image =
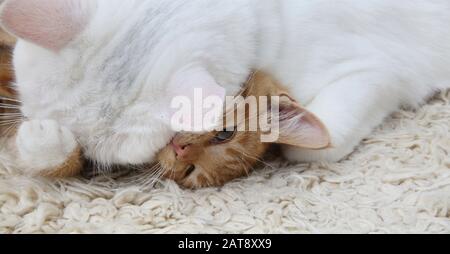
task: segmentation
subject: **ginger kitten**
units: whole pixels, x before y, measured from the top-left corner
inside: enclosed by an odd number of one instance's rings
[[[307,124],[321,130],[324,137],[328,135],[326,128],[317,118],[297,103],[283,86],[264,73],[256,72],[247,84],[243,93],[244,97],[253,96],[257,97],[264,96],[270,100],[273,95],[280,99],[280,137],[275,143],[265,143],[260,140],[263,133],[259,127],[257,131],[239,131],[237,126],[230,132],[228,127],[223,131],[215,131],[204,134],[179,133],[166,148],[161,151],[157,157],[163,177],[173,180],[183,187],[195,189],[196,188],[221,186],[234,179],[248,175],[262,161],[264,156],[274,144],[285,144],[297,147],[316,149],[323,149],[328,147],[330,143],[311,142],[308,137],[298,137],[298,123]],[[246,108],[245,123],[248,127],[249,120],[253,117]],[[258,118],[265,114],[258,114]],[[259,100],[257,100],[260,109]]]

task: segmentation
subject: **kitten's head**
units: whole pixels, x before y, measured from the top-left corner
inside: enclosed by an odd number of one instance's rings
[[[205,134],[179,133],[168,146],[159,153],[158,162],[165,178],[172,179],[182,186],[189,188],[220,186],[236,178],[248,175],[252,170],[262,159],[271,146],[275,144],[289,145],[309,149],[322,149],[330,146],[330,137],[325,127],[319,119],[298,104],[281,85],[265,74],[258,72],[251,78],[242,94],[245,98],[254,97],[259,109],[255,115],[256,111],[252,111],[248,105],[249,100],[243,101],[232,109],[237,117],[239,108],[245,107],[245,116],[243,121],[239,122],[238,117],[234,118],[237,124],[230,126],[224,116],[224,131],[215,131]],[[267,129],[262,130],[259,124],[257,129],[250,130],[250,122],[256,119],[258,123],[275,109],[278,111],[279,120],[275,130],[275,121],[268,120],[272,129],[268,132],[277,132],[278,137],[272,142],[263,142],[262,135],[268,135]],[[273,108],[270,101],[277,100],[278,107]],[[270,102],[266,105],[262,103],[264,97]],[[261,107],[267,107],[266,111]]]
[[[170,126],[171,113],[170,108],[171,99],[179,94],[192,94],[195,87],[203,89],[205,97],[211,95],[224,96],[225,92],[202,62],[206,57],[197,51],[202,49],[198,41],[208,42],[185,26],[196,25],[184,21],[196,18],[191,15],[179,15],[187,10],[192,4],[186,4],[182,1],[100,0],[5,0],[0,13],[1,23],[5,29],[19,38],[14,54],[14,64],[17,80],[17,88],[21,102],[21,111],[28,120],[53,120],[71,130],[77,138],[87,157],[103,164],[140,164],[152,161],[158,151],[169,143],[175,133]]]

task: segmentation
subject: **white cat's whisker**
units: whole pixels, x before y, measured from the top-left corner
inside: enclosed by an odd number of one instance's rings
[[[112,166],[110,165],[105,164],[94,161],[93,172],[94,170],[94,175],[99,176],[106,176],[112,172]]]

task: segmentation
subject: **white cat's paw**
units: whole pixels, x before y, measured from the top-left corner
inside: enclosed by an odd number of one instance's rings
[[[68,158],[78,147],[75,137],[70,130],[61,126],[57,122],[50,120],[42,120],[38,121],[28,121],[23,123],[19,129],[17,135],[16,142],[19,158],[26,168],[28,173],[37,174],[42,172],[59,166],[65,162]]]

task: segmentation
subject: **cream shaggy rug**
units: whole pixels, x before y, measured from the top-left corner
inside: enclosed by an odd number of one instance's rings
[[[155,189],[145,190],[127,180],[102,178],[91,180],[74,179],[52,183],[39,179],[31,179],[19,176],[9,164],[6,154],[1,158],[0,177],[0,232],[5,233],[450,233],[450,92],[439,95],[428,104],[416,112],[406,110],[397,113],[362,144],[358,151],[347,160],[338,164],[320,164],[289,166],[265,169],[253,174],[250,178],[234,182],[221,189],[208,189],[196,191],[184,191],[171,182],[162,183]]]

